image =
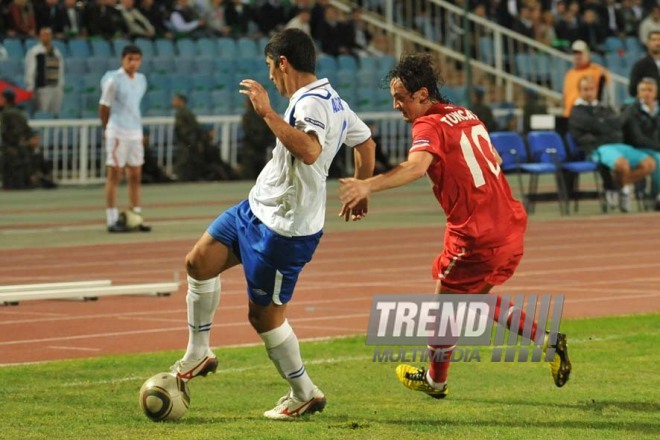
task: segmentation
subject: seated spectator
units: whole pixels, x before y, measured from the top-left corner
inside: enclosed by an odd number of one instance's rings
[[[2,183],[4,189],[23,189],[28,187],[29,165],[29,158],[26,144],[31,132],[25,114],[15,106],[15,100],[16,96],[12,89],[4,89],[2,92],[3,109],[0,115],[0,136],[1,152],[0,156],[2,164]]]
[[[240,170],[241,178],[246,179],[256,179],[268,160],[268,156],[275,146],[275,137],[263,118],[256,113],[250,100],[245,98],[244,105],[245,111],[242,117],[241,122],[244,133],[249,133],[249,136],[244,136],[240,160]]]
[[[589,47],[583,40],[576,40],[571,46],[573,57],[574,66],[566,72],[563,86],[564,116],[568,117],[575,102],[579,96],[578,89],[578,83],[583,76],[589,75],[597,86],[597,92],[596,99],[601,99],[606,85],[609,81],[609,74],[605,68],[596,63],[591,63]]]
[[[41,188],[52,189],[57,187],[52,175],[53,167],[52,161],[46,159],[41,148],[41,136],[39,130],[31,130],[27,144],[28,150],[28,186],[34,188],[40,187]]]
[[[311,28],[310,24],[311,16],[310,10],[306,9],[299,9],[297,15],[290,19],[285,26],[285,28],[294,28],[299,29],[311,36]]]
[[[228,25],[232,28],[232,36],[237,38],[239,37],[250,36],[257,29],[256,20],[256,14],[249,4],[242,3],[242,0],[231,0],[226,7],[226,17]]]
[[[144,163],[142,167],[141,183],[145,184],[152,183],[168,183],[174,180],[158,165],[157,154],[150,145],[150,135],[149,130],[145,128],[143,131]]]
[[[648,40],[648,34],[652,31],[660,31],[660,5],[655,4],[651,9],[647,17],[642,20],[639,27],[639,35],[638,37],[640,42],[644,42]]]
[[[287,22],[286,18],[285,9],[280,0],[265,0],[257,10],[257,19],[259,30],[262,35],[269,36],[276,32],[281,30]]]
[[[87,34],[86,26],[84,20],[84,11],[77,0],[64,0],[64,22],[63,33],[65,38],[85,37]]]
[[[652,175],[652,184],[651,193],[655,200],[655,210],[660,212],[660,110],[657,99],[658,89],[658,83],[654,78],[645,77],[637,84],[637,100],[627,108],[624,114],[624,141],[629,144],[641,149],[645,153],[649,154],[655,161],[655,169]]]
[[[172,100],[172,106],[176,109],[175,120],[175,134],[177,149],[177,156],[175,160],[175,169],[178,180],[185,181],[218,180],[232,180],[236,178],[234,171],[220,159],[220,149],[212,143],[212,133],[201,127],[194,114],[187,106],[187,98],[181,94],[175,94]]]
[[[629,145],[623,143],[623,120],[610,108],[600,103],[597,98],[597,85],[590,76],[583,76],[578,83],[579,95],[569,117],[569,131],[579,147],[583,149],[589,159],[599,163],[605,167],[601,172],[608,206],[612,208],[616,206],[618,196],[618,204],[621,212],[629,212],[631,206],[632,184],[643,179],[655,169],[655,162],[651,156]]]
[[[144,17],[148,19],[151,24],[155,29],[156,37],[162,37],[171,38],[172,34],[165,25],[166,21],[165,17],[166,17],[163,6],[159,4],[156,4],[154,0],[141,0],[140,4],[138,8]]]
[[[226,17],[226,7],[225,0],[211,0],[211,4],[206,13],[205,17],[208,29],[214,36],[223,37],[228,37],[231,33],[231,28],[228,23]]]
[[[348,27],[342,20],[340,11],[335,6],[328,6],[325,10],[325,20],[322,22],[319,34],[319,38],[322,52],[332,56],[337,56],[343,54],[352,54],[351,50],[352,46],[351,37],[348,32]]]
[[[52,31],[55,38],[62,39],[64,36],[64,29],[66,22],[66,13],[63,7],[58,4],[58,0],[46,0],[45,2],[35,7],[35,16],[37,29],[37,33],[42,27],[49,27]]]
[[[351,12],[351,19],[346,22],[346,26],[350,34],[351,50],[361,56],[365,56],[370,54],[369,49],[371,41],[373,37],[372,33],[367,28],[366,24],[362,18],[362,10],[359,8],[354,8]]]
[[[622,18],[622,32],[624,36],[637,38],[638,36],[639,22],[640,24],[641,19],[633,5],[633,0],[622,0],[621,6],[619,10]]]
[[[173,30],[177,37],[182,37],[197,38],[206,36],[206,23],[189,4],[189,0],[177,0],[176,6],[170,17],[170,22]]]
[[[580,7],[578,2],[571,2],[567,8],[561,13],[559,13],[556,21],[555,28],[557,39],[567,42],[566,47],[568,47],[571,43],[579,38],[579,30],[580,26],[579,11]]]
[[[598,52],[603,53],[602,48],[604,42],[607,36],[607,31],[605,26],[600,22],[596,11],[592,9],[586,9],[583,14],[579,32],[579,38],[587,43],[587,46]]]
[[[141,12],[135,7],[135,0],[121,0],[120,6],[117,8],[120,12],[123,19],[123,29],[125,34],[130,38],[155,38],[155,29],[151,24],[147,18],[143,16]]]
[[[96,3],[89,3],[84,14],[84,20],[88,36],[98,36],[106,39],[110,39],[120,32],[122,28],[123,20],[120,13],[115,7],[115,0],[97,0]]]
[[[36,20],[33,6],[31,1],[27,0],[13,0],[12,4],[8,7],[7,13],[8,17],[8,30],[7,35],[11,37],[16,37],[23,38],[36,36]]]

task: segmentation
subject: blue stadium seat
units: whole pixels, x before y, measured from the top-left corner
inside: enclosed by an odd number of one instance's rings
[[[145,95],[144,99],[147,109],[166,109],[170,107],[170,99],[169,94],[162,90],[149,90]]]
[[[92,55],[96,57],[103,57],[108,58],[113,57],[113,49],[108,41],[101,39],[90,39],[91,51]]]
[[[211,96],[209,92],[205,90],[193,90],[190,95],[190,100],[191,106],[197,109],[206,109],[206,113],[212,108],[213,104]]]
[[[615,37],[607,37],[603,44],[603,48],[606,53],[621,51],[625,50],[624,43],[621,38]]]
[[[335,58],[327,55],[319,55],[317,58],[316,68],[320,70],[333,71],[338,69],[338,65]]]
[[[380,72],[384,72],[386,74],[395,66],[396,62],[396,58],[393,56],[388,55],[384,55],[384,56],[379,57],[378,68]]]
[[[233,72],[217,72],[211,76],[212,82],[212,89],[216,91],[225,91],[230,89],[235,89],[237,86],[235,78]]]
[[[212,76],[208,74],[196,74],[190,76],[191,83],[192,87],[192,90],[197,91],[203,91],[208,94],[209,91],[213,89],[214,81]]]
[[[101,90],[100,79],[101,81],[101,76],[91,73],[87,73],[89,74],[82,75],[77,79],[82,82],[82,86],[81,91],[85,93],[92,93],[96,94],[100,97]]]
[[[169,74],[175,71],[175,66],[176,62],[175,58],[163,57],[159,56],[151,60],[152,67],[152,71],[156,73]]]
[[[87,72],[98,76],[99,81],[103,74],[109,70],[115,70],[119,68],[119,62],[113,58],[103,57],[89,57],[85,59],[85,63],[87,67]]]
[[[48,120],[55,119],[55,115],[53,113],[45,111],[35,111],[33,115],[32,114],[32,119],[37,120]]]
[[[223,59],[233,59],[237,58],[237,48],[236,43],[233,39],[229,38],[219,38],[217,41],[217,45],[218,49],[219,57]]]
[[[196,43],[192,40],[188,38],[180,38],[176,43],[178,55],[179,58],[194,58],[197,54],[197,48]]]
[[[518,133],[510,131],[501,131],[499,132],[491,132],[490,135],[491,142],[493,146],[498,153],[502,160],[501,168],[504,172],[517,171],[520,169],[520,165],[527,162],[527,153],[523,138]]]
[[[203,57],[210,58],[218,56],[218,52],[216,43],[215,39],[207,38],[201,38],[196,41],[196,55]]]
[[[25,55],[25,50],[23,44],[21,40],[16,38],[6,38],[2,43],[8,53],[8,57],[14,59],[24,59]]]
[[[224,115],[232,114],[234,109],[232,95],[229,91],[225,90],[213,90],[211,94],[212,109],[215,114]]]
[[[154,73],[149,76],[148,81],[149,88],[152,90],[160,90],[169,91],[171,87],[170,82],[170,75],[163,73]]]
[[[176,56],[176,52],[175,47],[171,40],[162,38],[158,38],[155,42],[156,48],[157,53],[159,57],[170,57],[172,58]]]
[[[25,53],[26,52],[28,51],[38,43],[38,40],[35,38],[31,37],[24,40],[23,45],[25,49]]]
[[[237,40],[236,45],[238,51],[237,56],[240,58],[254,58],[260,55],[255,41],[246,37],[242,37]]]
[[[352,107],[356,110],[360,112],[365,112],[378,111],[377,96],[379,89],[372,87],[359,87],[356,91],[356,102],[352,103]]]
[[[67,43],[66,42],[62,40],[54,39],[52,42],[54,46],[58,49],[63,57],[66,58],[70,55]]]
[[[175,67],[174,71],[178,74],[188,75],[192,75],[196,73],[196,65],[193,59],[183,59],[179,56],[174,63],[174,67]]]
[[[374,72],[378,70],[378,57],[368,55],[370,56],[363,56],[359,58],[359,70],[362,71],[374,71]]]
[[[12,58],[8,58],[0,61],[0,77],[9,77],[18,76],[23,74],[23,61],[18,59]]]
[[[112,48],[114,52],[114,56],[119,59],[120,59],[124,48],[132,43],[130,40],[122,38],[117,38],[113,40],[112,41]]]
[[[152,58],[156,56],[156,50],[152,41],[152,40],[145,38],[135,38],[134,44],[140,48],[142,52],[143,58]]]
[[[213,74],[215,69],[215,62],[211,57],[198,56],[194,61],[196,72],[203,74]]]
[[[68,45],[70,54],[73,57],[82,58],[86,58],[91,55],[91,51],[89,46],[86,40],[74,39],[70,41]]]
[[[265,65],[260,63],[254,58],[239,58],[234,61],[234,69],[235,75],[243,78],[256,76],[254,75],[260,71],[258,70],[266,71],[267,69]]]
[[[83,59],[79,58],[69,58],[64,62],[66,76],[69,76],[68,80],[75,80],[68,75],[83,75],[87,73],[87,67],[86,63]]]
[[[347,55],[341,55],[337,56],[337,63],[339,68],[345,70],[356,72],[358,69],[358,65],[356,60],[353,56]]]
[[[174,74],[170,76],[170,84],[171,90],[174,94],[174,92],[182,93],[187,95],[191,87],[191,85],[187,75]]]

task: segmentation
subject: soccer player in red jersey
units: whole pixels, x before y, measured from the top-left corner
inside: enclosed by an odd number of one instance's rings
[[[512,276],[523,255],[523,238],[526,227],[527,216],[521,203],[514,198],[500,167],[501,159],[491,143],[486,127],[470,110],[447,102],[438,91],[438,80],[443,81],[436,72],[429,54],[406,54],[388,75],[394,110],[398,110],[406,121],[412,123],[412,143],[407,160],[386,173],[365,180],[341,179],[340,200],[349,207],[368,197],[371,193],[401,186],[428,175],[433,185],[433,192],[447,217],[443,251],[434,261],[432,271],[438,294],[485,294]],[[450,356],[456,345],[429,345],[430,366],[428,370],[408,365],[398,365],[397,377],[407,388],[424,392],[434,398],[444,398],[447,394],[447,376]],[[551,369],[555,384],[560,388],[568,380],[571,368],[566,345],[566,336],[560,333],[552,347],[556,349]],[[520,335],[525,321],[524,312],[509,305],[508,324],[513,314],[520,314]],[[493,319],[498,320],[500,304],[499,297]],[[531,330],[531,340],[535,339],[536,327],[535,321]]]

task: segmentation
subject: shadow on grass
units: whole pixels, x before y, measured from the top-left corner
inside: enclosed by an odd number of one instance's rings
[[[660,402],[626,401],[602,400],[591,399],[573,404],[563,403],[541,402],[517,400],[508,399],[505,403],[501,400],[473,399],[455,398],[456,401],[471,402],[482,404],[521,406],[528,406],[550,408],[573,409],[597,411],[614,408],[621,410],[653,414],[660,412]]]

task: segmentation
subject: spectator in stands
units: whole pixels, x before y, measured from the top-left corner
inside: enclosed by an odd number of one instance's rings
[[[226,17],[226,9],[225,0],[211,0],[211,4],[206,13],[205,18],[208,29],[214,36],[221,37],[228,37],[231,33],[231,28],[228,23]]]
[[[195,115],[187,105],[187,98],[182,94],[176,93],[172,99],[172,106],[175,110],[175,121],[174,132],[176,141],[177,151],[175,162],[175,173],[179,181],[192,181],[203,180],[204,156],[204,146],[202,140],[202,130],[197,120]]]
[[[61,39],[64,35],[64,29],[66,22],[66,14],[64,8],[59,4],[58,0],[46,0],[45,2],[35,7],[35,16],[37,29],[37,33],[43,27],[50,27],[56,39]]]
[[[568,117],[575,102],[579,96],[578,83],[583,76],[587,75],[591,77],[598,88],[597,99],[601,100],[604,92],[606,83],[609,83],[609,75],[606,69],[598,64],[590,62],[590,57],[589,46],[582,40],[577,40],[571,46],[573,57],[574,66],[566,72],[564,79],[563,92],[564,111],[563,115]]]
[[[579,38],[587,43],[588,47],[592,48],[594,51],[602,53],[602,47],[607,35],[607,28],[599,20],[596,10],[592,9],[586,9],[582,16],[582,22],[580,26]]]
[[[141,0],[138,10],[139,9],[143,16],[148,19],[151,24],[155,29],[156,37],[162,37],[171,38],[172,35],[165,25],[166,20],[163,6],[154,2],[154,0]]]
[[[641,17],[637,14],[637,10],[635,9],[633,4],[633,0],[622,0],[621,6],[619,10],[622,18],[622,33],[627,37],[632,37],[637,38],[638,36],[639,23],[641,22]]]
[[[533,13],[534,23],[534,34],[537,41],[550,46],[557,46],[557,37],[554,26],[554,22],[555,18],[551,11],[545,11],[541,12],[539,8],[535,8]],[[536,19],[537,14],[540,16]]]
[[[579,147],[585,152],[588,158],[603,165],[602,174],[607,202],[610,207],[616,207],[618,198],[618,206],[622,212],[629,212],[630,208],[633,189],[632,184],[646,177],[655,169],[655,162],[649,155],[629,145],[623,143],[623,119],[610,108],[600,103],[597,97],[597,84],[591,76],[585,75],[578,81],[579,97],[576,101],[569,118],[569,131]]]
[[[232,36],[237,37],[250,36],[256,29],[256,14],[249,4],[242,3],[242,0],[232,0],[227,4],[226,11],[226,18],[228,23],[232,30]]]
[[[485,126],[489,132],[497,131],[498,128],[497,123],[492,110],[489,105],[485,103],[485,91],[483,87],[479,86],[475,86],[473,92],[472,103],[469,108],[479,119]]]
[[[571,2],[563,13],[559,15],[558,19],[555,26],[557,37],[560,40],[568,42],[567,47],[579,38],[579,30],[580,26],[579,11],[580,5],[576,2]]]
[[[156,33],[154,27],[149,21],[135,6],[135,0],[121,0],[120,6],[117,8],[121,14],[123,21],[123,29],[125,34],[131,39],[140,37],[145,38],[154,38]]]
[[[354,8],[351,12],[351,18],[345,23],[350,34],[351,47],[351,51],[361,56],[365,56],[370,54],[369,51],[370,44],[373,37],[372,33],[368,29],[362,17],[362,9],[358,8]]]
[[[123,21],[120,13],[115,7],[115,0],[96,0],[96,3],[90,3],[85,10],[83,20],[86,27],[87,35],[91,36],[98,36],[107,39],[111,39],[122,29]]]
[[[29,160],[26,146],[27,140],[30,135],[30,128],[25,114],[15,106],[15,93],[10,89],[5,89],[1,92],[4,103],[3,109],[0,115],[0,135],[2,171],[2,181],[4,189],[22,189],[27,187],[28,179]]]
[[[290,19],[285,26],[285,28],[294,28],[299,29],[311,36],[311,28],[310,24],[311,16],[310,10],[306,9],[297,9],[297,15]]]
[[[256,113],[250,100],[245,98],[244,105],[245,110],[241,120],[243,131],[250,134],[243,137],[243,147],[241,151],[240,168],[241,178],[252,180],[257,177],[267,162],[269,154],[275,146],[275,137],[263,118]]]
[[[624,18],[619,4],[617,4],[616,0],[606,0],[606,4],[604,8],[605,14],[603,18],[608,36],[624,37]]]
[[[649,154],[655,160],[655,169],[652,175],[652,185],[651,192],[655,200],[655,210],[660,212],[660,109],[658,105],[658,83],[656,79],[651,77],[644,77],[637,84],[638,95],[635,103],[626,108],[624,115],[624,141],[629,144],[641,149],[645,153]]]
[[[514,19],[512,30],[520,34],[529,38],[534,38],[534,30],[533,25],[532,14],[531,9],[527,6],[522,6],[519,10],[519,15]]]
[[[312,35],[313,40],[320,40],[320,33],[323,27],[323,23],[325,22],[326,12],[326,8],[330,6],[330,0],[316,0],[311,10],[311,19],[310,24]]]
[[[52,189],[58,187],[54,181],[52,173],[53,169],[53,164],[51,160],[46,159],[41,148],[41,136],[39,130],[31,130],[27,145],[28,171],[27,176],[28,182],[28,186],[34,188],[40,187],[41,188]]]
[[[639,41],[644,42],[648,40],[648,34],[652,31],[660,31],[660,5],[655,4],[651,9],[647,17],[642,20],[639,27]]]
[[[319,39],[322,52],[332,56],[337,56],[343,54],[347,55],[352,53],[351,49],[352,45],[348,31],[348,27],[342,20],[340,11],[335,6],[328,6],[325,10],[325,19],[321,26],[319,33]]]
[[[289,21],[298,15],[301,10],[306,10],[310,12],[310,21],[311,19],[312,0],[293,0],[290,5],[286,17],[288,21]]]
[[[206,23],[204,19],[200,17],[198,13],[189,4],[189,0],[177,0],[176,6],[170,17],[170,22],[177,37],[182,37],[197,38],[206,36]]]
[[[64,76],[64,59],[59,50],[52,44],[53,36],[52,30],[48,27],[42,27],[39,33],[39,42],[28,51],[25,57],[25,81],[26,89],[32,92],[36,105],[36,111],[49,112],[55,115],[59,114],[63,100]]]
[[[150,145],[150,134],[148,129],[144,127],[143,134],[144,158],[144,162],[142,169],[141,183],[145,184],[150,183],[168,183],[174,180],[158,165],[157,154]]]
[[[36,36],[36,20],[33,6],[31,0],[13,0],[12,4],[8,8],[8,30],[7,35],[11,37],[16,37],[23,38]]]
[[[77,0],[64,0],[64,26],[63,31],[66,38],[84,37],[87,35],[86,26],[84,20],[84,12]]]
[[[260,31],[262,35],[269,36],[276,32],[281,31],[287,22],[285,9],[280,0],[265,0],[257,10],[257,20]]]
[[[648,55],[638,60],[633,66],[631,70],[629,86],[629,95],[632,97],[638,97],[638,93],[637,86],[642,78],[649,77],[654,79],[658,85],[660,82],[660,31],[652,31],[648,33],[648,39],[646,43]]]

